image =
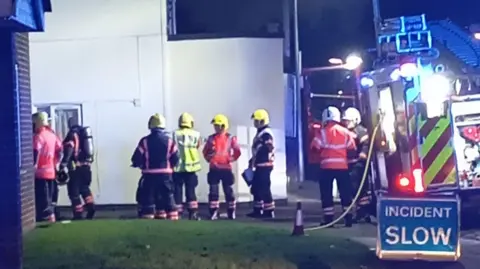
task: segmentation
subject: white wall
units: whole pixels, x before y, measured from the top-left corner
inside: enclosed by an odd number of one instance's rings
[[[159,0],[84,0],[80,2],[73,0],[53,0],[54,12],[47,15],[46,32],[31,35],[32,96],[34,104],[61,103],[77,103],[83,105],[83,123],[93,128],[97,154],[92,187],[99,204],[118,204],[133,203],[139,172],[129,167],[131,154],[140,137],[148,133],[147,124],[148,117],[155,112],[163,113],[167,118],[170,130],[175,127],[176,119],[181,112],[190,111],[196,117],[198,129],[206,135],[212,131],[209,122],[215,113],[225,113],[231,118],[232,132],[236,133],[238,128],[252,125],[249,118],[254,108],[263,107],[271,111],[274,128],[278,129],[279,163],[275,183],[277,197],[286,197],[286,188],[284,182],[284,153],[283,130],[284,100],[282,70],[282,44],[280,40],[234,39],[170,42],[166,43],[162,16],[163,2]],[[201,202],[207,200],[206,180],[202,173],[198,190]],[[245,186],[240,184],[238,189],[242,197],[250,198]],[[59,201],[65,205],[69,203],[64,190]]]
[[[250,147],[254,132],[250,117],[253,111],[258,108],[266,108],[271,114],[272,127],[276,130],[276,168],[272,177],[274,193],[277,197],[286,198],[285,131],[284,133],[285,98],[283,82],[282,39],[257,39],[235,38],[233,39],[217,39],[182,41],[168,42],[167,47],[168,78],[166,82],[171,93],[170,102],[172,106],[171,110],[174,116],[186,111],[195,115],[197,128],[206,137],[214,131],[209,122],[215,114],[222,113],[228,116],[230,121],[230,132],[238,136],[242,148],[242,156],[236,168],[238,182],[237,189],[239,197],[250,200],[249,191],[240,176],[250,157]],[[208,187],[205,183],[206,168],[200,177],[200,181],[204,183],[197,189],[202,198],[207,196]],[[171,122],[172,129],[175,123]]]

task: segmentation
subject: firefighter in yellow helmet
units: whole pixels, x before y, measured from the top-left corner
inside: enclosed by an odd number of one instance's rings
[[[224,114],[218,114],[211,121],[214,127],[215,133],[209,136],[202,153],[209,164],[210,169],[207,175],[207,179],[209,186],[209,197],[210,219],[214,220],[218,218],[219,202],[219,185],[221,184],[224,191],[226,201],[228,204],[228,219],[235,219],[236,201],[233,186],[235,181],[233,172],[232,171],[232,162],[236,161],[240,157],[241,153],[236,137],[227,132],[229,126],[228,119]]]
[[[55,209],[52,203],[56,177],[56,167],[59,163],[62,150],[62,143],[61,141],[49,126],[48,114],[45,112],[38,112],[33,115],[34,132],[33,141],[33,155],[35,167],[35,191],[36,213],[36,219],[38,222],[43,221],[56,222]]]
[[[173,172],[173,168],[177,166],[179,161],[177,146],[173,140],[165,130],[166,124],[165,118],[159,114],[153,114],[148,121],[148,127],[150,130],[150,134],[140,139],[137,147],[131,159],[132,167],[140,168],[143,176],[142,189],[143,200],[141,198],[142,206],[140,214],[142,218],[151,219],[155,218],[162,219],[166,218],[168,212],[168,218],[172,220],[178,220],[178,214],[173,195],[173,181],[172,176]]]
[[[257,131],[252,143],[252,157],[249,162],[249,166],[254,169],[251,191],[254,198],[254,211],[248,214],[249,217],[260,218],[260,217],[269,218],[274,218],[274,214],[275,206],[271,190],[271,175],[274,164],[274,137],[273,132],[269,125],[270,123],[269,113],[264,109],[258,109],[252,114],[251,118]]]
[[[189,219],[194,220],[198,220],[198,203],[195,191],[198,184],[197,172],[201,170],[199,147],[200,147],[201,141],[200,133],[194,129],[194,118],[188,113],[182,113],[179,118],[178,123],[178,128],[173,134],[173,139],[178,148],[179,156],[179,162],[174,171],[174,195],[179,215],[183,212],[183,189],[185,186],[185,192],[187,208],[189,215]]]

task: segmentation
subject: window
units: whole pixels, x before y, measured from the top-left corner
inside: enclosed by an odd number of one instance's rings
[[[38,112],[42,111],[47,112],[50,118],[50,124],[53,129],[62,140],[66,135],[68,131],[68,119],[74,117],[72,118],[76,119],[81,125],[83,120],[82,113],[82,106],[79,104],[43,104],[39,105],[36,105]]]

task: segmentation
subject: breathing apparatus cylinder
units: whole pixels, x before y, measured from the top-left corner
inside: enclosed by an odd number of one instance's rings
[[[82,152],[84,154],[85,158],[86,161],[92,163],[94,160],[94,147],[93,136],[92,131],[90,127],[86,126],[81,129],[80,134],[81,142],[80,140]]]

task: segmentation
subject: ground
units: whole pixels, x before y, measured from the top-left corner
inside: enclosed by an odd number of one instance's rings
[[[314,232],[305,237],[292,237],[289,230],[252,223],[244,223],[225,221],[202,221],[198,222],[184,221],[175,222],[165,221],[130,220],[100,220],[89,222],[81,222],[66,224],[58,224],[38,229],[27,235],[25,242],[25,250],[24,269],[31,269],[146,269],[218,269],[269,268],[280,269],[284,268],[313,269],[348,269],[359,268],[378,269],[382,268],[372,252],[366,247],[343,237],[330,236],[328,231]]]

